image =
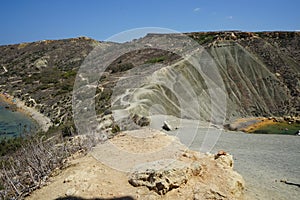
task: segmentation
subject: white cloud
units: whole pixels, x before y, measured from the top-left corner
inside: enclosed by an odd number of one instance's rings
[[[200,8],[198,7],[196,8],[192,11],[196,12],[200,11]]]
[[[233,16],[227,16],[227,19],[232,20],[233,18]]]

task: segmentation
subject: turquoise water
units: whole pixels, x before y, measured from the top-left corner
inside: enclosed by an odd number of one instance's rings
[[[4,138],[16,137],[21,135],[24,134],[29,134],[34,131],[35,131],[37,126],[36,124],[32,119],[27,116],[23,114],[18,112],[14,112],[10,110],[5,108],[5,106],[1,105],[0,106],[0,140]]]

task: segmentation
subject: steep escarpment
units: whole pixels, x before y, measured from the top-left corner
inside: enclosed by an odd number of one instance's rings
[[[210,53],[217,64],[222,75],[227,92],[228,98],[228,113],[229,117],[261,116],[280,115],[287,115],[293,113],[294,109],[293,104],[287,104],[292,97],[292,90],[280,79],[279,75],[269,69],[255,54],[251,53],[241,46],[239,44],[230,42],[231,43],[221,43],[214,45],[209,49]],[[294,71],[295,75],[298,71]]]
[[[140,81],[136,81],[139,77],[133,75],[137,69],[129,70],[117,88],[125,88],[121,95],[116,94],[113,109],[124,105],[129,113],[133,113],[148,116],[155,114],[164,114],[189,119],[197,119],[217,123],[221,121],[213,118],[217,115],[222,115],[225,120],[253,116],[282,116],[286,115],[299,116],[299,109],[300,69],[298,44],[300,37],[299,33],[254,33],[232,32],[222,32],[220,33],[192,33],[188,35],[204,46],[205,52],[199,54],[195,62],[191,62],[187,59],[178,61],[172,64],[162,66]],[[140,43],[148,43],[167,36],[152,34],[141,39]],[[212,76],[205,79],[206,74],[201,70],[205,68],[218,71]],[[220,91],[208,84],[219,79],[222,79],[218,86]],[[218,101],[212,98],[213,90],[218,97]],[[148,66],[142,66],[138,69],[145,72]],[[219,95],[223,91],[227,97]],[[211,111],[214,103],[214,108],[216,112]],[[294,52],[289,54],[290,50]]]
[[[271,114],[278,115],[299,115],[299,74],[300,66],[299,68],[300,52],[299,46],[300,38],[300,32],[259,32],[255,33],[251,32],[241,32],[233,31],[231,32],[211,32],[206,34],[202,33],[190,33],[189,35],[200,42],[208,38],[210,39],[210,43],[205,43],[207,46],[222,47],[223,51],[227,47],[232,49],[231,45],[219,45],[223,42],[231,42],[238,45],[243,48],[243,51],[250,56],[252,60],[256,60],[255,68],[254,72],[263,68],[269,72],[270,76],[264,75],[262,81],[264,82],[273,81],[274,77],[270,75],[276,75],[277,79],[277,83],[273,83],[270,88],[276,88],[275,95],[278,88],[280,94],[282,91],[282,87],[287,87],[287,93],[282,95],[286,96],[286,101],[278,101],[278,97],[273,97],[272,102],[276,104],[275,107],[271,103]],[[239,62],[232,63],[233,66],[244,65],[244,62],[247,61],[247,57],[241,58],[238,53],[234,53],[232,56],[236,58]],[[243,74],[247,76],[247,72]],[[268,92],[266,93],[270,94],[273,92]],[[264,114],[259,112],[256,114]],[[222,64],[226,66],[226,63]],[[226,67],[232,67],[230,65]]]
[[[300,58],[299,37],[299,32],[294,33],[292,32],[283,32],[275,33],[271,32],[269,33],[260,33],[259,36],[262,37],[254,40],[250,40],[246,45],[245,40],[239,43],[246,48],[260,59],[268,69],[272,73],[276,75],[280,82],[288,88],[288,93],[285,95],[289,98],[283,102],[279,109],[283,109],[279,114],[299,115],[300,108],[299,105],[299,91],[300,93],[299,72],[300,68],[299,63]],[[275,88],[278,88],[278,85],[274,85]]]

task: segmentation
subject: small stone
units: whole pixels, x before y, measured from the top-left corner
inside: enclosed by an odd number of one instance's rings
[[[72,176],[68,176],[68,177],[64,179],[63,183],[67,183],[73,181],[74,177],[71,175]]]
[[[224,156],[228,154],[224,151],[222,150],[218,151],[219,152],[215,155],[215,159],[217,159],[221,156]]]

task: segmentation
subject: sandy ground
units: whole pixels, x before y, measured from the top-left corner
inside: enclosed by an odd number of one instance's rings
[[[11,105],[15,105],[17,107],[17,111],[25,114],[32,118],[35,122],[36,121],[42,131],[46,132],[52,125],[52,124],[50,119],[39,112],[34,108],[26,106],[24,102],[17,98],[12,97],[7,94],[6,95],[2,94],[0,94],[0,101],[2,101],[6,103]],[[12,100],[15,99],[15,101]]]
[[[49,200],[67,196],[79,196],[87,198],[110,198],[123,197],[126,195],[123,191],[128,191],[127,195],[128,194],[136,194],[136,192],[132,186],[128,183],[126,174],[122,172],[117,170],[113,170],[109,167],[103,164],[97,160],[91,155],[87,155],[87,156],[73,160],[70,167],[65,170],[57,176],[51,178],[49,185],[44,187],[41,189],[34,192],[31,196],[27,197],[27,199],[34,200],[40,200],[45,199]],[[114,186],[118,185],[118,187]]]
[[[27,199],[31,200],[50,199],[64,198],[72,199],[71,196],[80,198],[89,199],[95,198],[102,199],[123,199],[128,196],[128,199],[163,199],[180,199],[215,199],[219,194],[226,199],[241,199],[241,192],[244,182],[240,175],[233,171],[228,162],[233,160],[215,160],[214,155],[206,155],[195,152],[189,151],[177,138],[156,130],[145,128],[145,129],[123,132],[102,144],[98,144],[87,156],[76,158],[70,161],[70,166],[57,175],[50,178],[49,185],[33,192]],[[134,187],[128,183],[130,173],[136,169],[144,168],[149,169],[149,166],[164,167],[163,168],[175,162],[185,163],[191,166],[197,166],[197,162],[201,167],[201,176],[194,171],[192,173],[185,170],[177,174],[177,177],[187,176],[191,175],[186,183],[182,183],[179,188],[174,188],[166,194],[161,196],[145,187]],[[165,163],[165,165],[158,165],[159,161]],[[172,182],[171,175],[168,180]],[[176,172],[168,171],[171,174]],[[225,165],[220,163],[226,162]]]
[[[132,186],[128,182],[128,174],[134,166],[162,158],[174,158],[178,152],[182,152],[186,148],[171,136],[155,131],[145,131],[146,135],[141,135],[142,131],[131,131],[127,133],[122,133],[106,143],[97,145],[87,156],[76,158],[70,162],[71,166],[58,175],[51,178],[48,186],[34,192],[28,199],[32,200],[49,199],[54,199],[67,196],[79,196],[85,198],[118,198],[130,195],[130,198],[136,199],[140,194],[146,192]],[[170,146],[173,141],[175,145],[170,149],[164,151],[165,155],[157,153],[166,146]]]

